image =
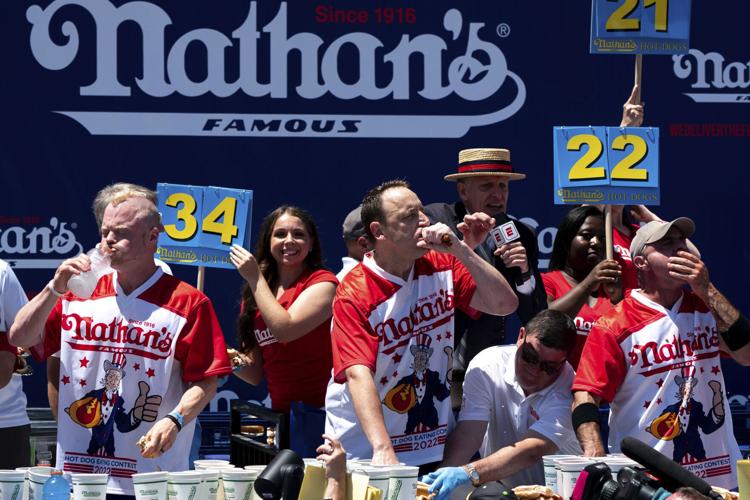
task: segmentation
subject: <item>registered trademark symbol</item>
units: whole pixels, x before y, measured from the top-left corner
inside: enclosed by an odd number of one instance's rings
[[[71,223],[71,229],[76,229],[78,226],[79,225],[75,222]]]
[[[499,37],[504,38],[510,36],[511,30],[510,26],[506,23],[500,23],[497,27],[496,31]]]

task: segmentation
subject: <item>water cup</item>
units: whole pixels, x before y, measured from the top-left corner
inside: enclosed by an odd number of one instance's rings
[[[410,500],[416,498],[416,493],[419,467],[414,466],[393,466],[391,469],[391,477],[389,478],[388,495],[387,500]]]
[[[193,461],[194,469],[199,470],[213,469],[218,467],[223,466],[231,465],[228,460],[214,459],[204,459],[202,460],[197,460]]]
[[[196,471],[187,471],[183,472],[172,472],[168,473],[168,478],[167,491],[169,500],[195,500],[201,485],[202,479],[202,475],[194,473]]]
[[[388,498],[388,492],[389,482],[393,466],[359,466],[355,470],[365,474],[369,477],[369,486],[380,489],[382,492],[382,498],[384,499]]]
[[[571,497],[576,482],[582,470],[588,465],[595,462],[589,459],[581,458],[579,459],[563,459],[556,462],[559,466],[560,474],[558,477],[558,489],[561,496],[566,499]]]
[[[96,247],[85,254],[89,257],[91,264],[91,270],[80,274],[71,276],[67,284],[68,289],[77,296],[85,299],[90,298],[100,278],[112,270],[109,264],[110,260],[108,256],[104,254]]]
[[[52,467],[44,466],[38,466],[36,467],[32,467],[26,471],[29,478],[28,485],[29,486],[28,495],[29,500],[43,500],[43,488],[46,481],[50,476],[53,469]]]
[[[223,486],[224,494],[226,500],[244,500],[250,497],[255,480],[261,472],[257,470],[237,469],[236,470],[224,469],[220,471],[221,473],[221,482]]]
[[[150,472],[146,473],[133,474],[132,478],[136,500],[167,500],[168,496],[167,492],[168,472]]]
[[[26,471],[8,470],[0,470],[0,499],[5,500],[21,500],[23,495]]]
[[[28,500],[29,496],[29,477],[28,470],[32,468],[30,467],[18,467],[14,469],[17,471],[23,471],[25,475],[24,480],[23,496],[23,500]]]
[[[217,500],[219,486],[220,470],[214,469],[201,470],[203,481],[203,491],[207,500]]]
[[[106,500],[106,495],[107,483],[109,478],[107,474],[73,473],[71,477],[73,485],[73,496],[74,500]]]

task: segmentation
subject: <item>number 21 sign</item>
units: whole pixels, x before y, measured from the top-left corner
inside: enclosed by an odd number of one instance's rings
[[[159,258],[166,262],[197,266],[228,268],[234,268],[227,256],[232,244],[244,246],[250,241],[250,226],[252,207],[253,191],[209,186],[197,186],[160,183],[157,186],[159,206],[165,231],[160,235],[158,252]]]
[[[593,0],[592,5],[590,52],[594,54],[683,54],[689,51],[690,0]]]
[[[659,181],[659,128],[648,128],[590,127],[553,127],[554,155],[554,204],[567,204],[593,203],[600,204],[633,204],[656,205],[660,204]]]

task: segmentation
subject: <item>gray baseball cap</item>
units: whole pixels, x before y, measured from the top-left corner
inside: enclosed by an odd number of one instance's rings
[[[361,205],[360,205],[349,213],[344,220],[342,227],[343,240],[355,240],[366,233],[365,232],[361,217]]]
[[[670,222],[662,221],[651,221],[638,229],[631,243],[630,248],[631,258],[641,255],[645,246],[656,242],[664,238],[672,227],[676,227],[686,239],[695,233],[695,224],[691,219],[684,217],[680,217]],[[692,252],[695,247],[692,243],[688,243],[688,248]]]

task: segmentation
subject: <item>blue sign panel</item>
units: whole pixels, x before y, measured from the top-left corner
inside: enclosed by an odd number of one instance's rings
[[[689,51],[690,13],[691,9],[690,0],[593,0],[592,6],[590,52],[594,54],[683,54]]]
[[[168,263],[234,269],[228,257],[229,250],[234,243],[245,247],[249,242],[253,191],[215,187],[203,187],[158,183],[159,206],[165,230],[160,236],[158,252],[160,258]]]
[[[553,131],[554,157],[554,204],[578,204],[583,203],[660,205],[659,186],[659,132],[657,128],[585,127],[555,127]]]

